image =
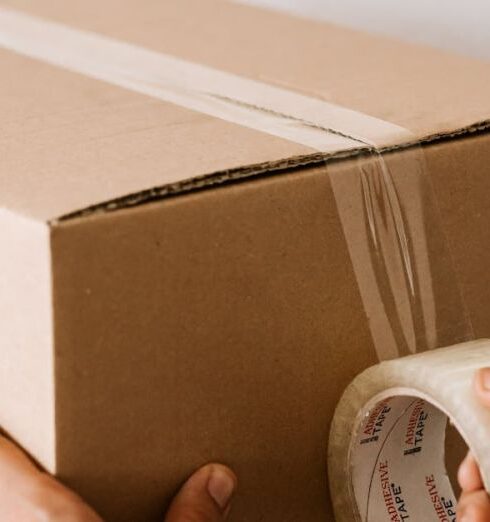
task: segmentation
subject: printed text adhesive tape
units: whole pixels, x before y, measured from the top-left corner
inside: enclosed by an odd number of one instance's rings
[[[487,491],[490,485],[490,412],[478,403],[473,391],[473,380],[476,369],[490,366],[490,340],[478,340],[382,363],[365,371],[352,382],[345,392],[337,408],[331,429],[328,460],[331,493],[337,522],[379,522],[390,521],[411,522],[453,522],[456,518],[455,510],[456,500],[445,468],[444,447],[447,418],[455,425],[478,461]]]

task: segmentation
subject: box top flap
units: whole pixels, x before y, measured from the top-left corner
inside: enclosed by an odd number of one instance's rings
[[[349,154],[365,144],[334,133],[322,149],[278,135],[206,113],[60,67],[4,48],[0,50],[0,75],[7,80],[0,83],[0,116],[4,124],[0,137],[1,166],[0,171],[0,205],[38,220],[51,220],[121,198],[130,205],[156,194],[160,186],[174,192],[225,179],[318,160],[323,155]],[[422,140],[485,124],[490,120],[490,65],[463,57],[311,21],[218,0],[186,0],[146,3],[144,10],[136,0],[90,0],[74,3],[57,0],[1,0],[0,6],[93,33],[227,73],[334,107],[345,108],[376,121],[385,122],[392,135],[378,139],[378,147],[404,145],[409,139]],[[397,134],[398,127],[410,132]]]

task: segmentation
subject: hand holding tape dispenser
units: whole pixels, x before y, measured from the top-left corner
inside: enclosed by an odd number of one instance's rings
[[[488,492],[490,484],[490,455],[489,448],[490,412],[477,402],[472,387],[475,370],[490,365],[490,340],[478,340],[424,353],[384,362],[365,371],[352,382],[345,392],[339,404],[332,424],[328,457],[330,484],[337,522],[351,521],[374,522],[411,519],[423,522],[456,520],[456,500],[445,468],[444,443],[448,419],[457,429],[479,463],[483,481]]]

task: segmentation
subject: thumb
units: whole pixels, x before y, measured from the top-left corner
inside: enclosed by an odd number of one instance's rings
[[[201,468],[189,478],[173,501],[164,522],[223,522],[229,513],[231,500],[237,485],[237,478],[229,468],[218,464],[210,464]]]

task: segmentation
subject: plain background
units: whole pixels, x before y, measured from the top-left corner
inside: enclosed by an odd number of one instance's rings
[[[406,40],[430,45],[451,50],[490,61],[490,0],[318,0],[239,0],[243,3],[253,4],[296,13],[306,17],[326,20],[357,28],[366,29],[370,31],[393,36]]]

